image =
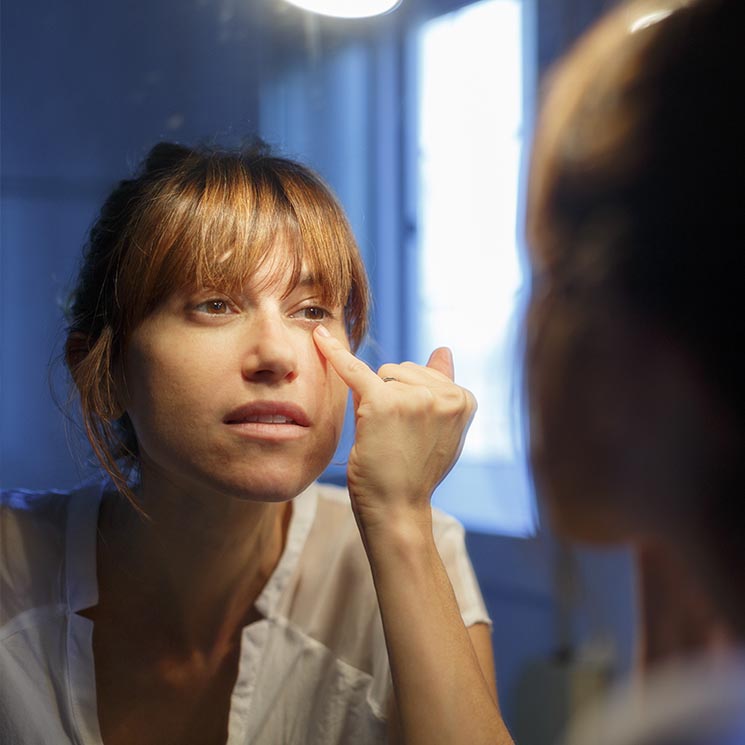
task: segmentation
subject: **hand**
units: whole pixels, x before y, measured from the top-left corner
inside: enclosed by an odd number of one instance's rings
[[[376,374],[320,326],[314,331],[314,340],[321,353],[352,391],[356,426],[355,441],[350,453],[347,470],[348,486],[360,527],[371,528],[401,519],[430,520],[430,498],[435,488],[451,469],[461,452],[468,427],[476,410],[476,401],[471,393],[453,382],[453,363],[450,349],[440,347],[433,352],[425,367],[410,362],[383,365]],[[394,378],[384,383],[384,378]]]

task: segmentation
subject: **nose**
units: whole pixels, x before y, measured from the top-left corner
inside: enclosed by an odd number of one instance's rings
[[[282,318],[269,312],[259,312],[248,320],[249,327],[245,344],[242,354],[242,374],[245,379],[252,382],[274,383],[285,380],[290,381],[296,377],[298,357],[296,346],[297,340],[293,339],[290,329],[284,324]]]

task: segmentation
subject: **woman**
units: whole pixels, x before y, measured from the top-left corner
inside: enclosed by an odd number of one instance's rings
[[[742,343],[743,240],[745,221],[742,198],[745,68],[740,57],[745,6],[736,0],[642,0],[619,7],[586,37],[558,69],[544,106],[534,148],[528,200],[528,235],[533,273],[526,356],[533,473],[557,531],[575,541],[630,544],[637,559],[640,615],[639,679],[611,706],[578,725],[570,739],[579,743],[717,743],[745,741],[745,664],[740,651],[745,639],[745,553],[742,538],[745,522],[745,356]]]
[[[355,488],[353,513],[345,491],[313,483],[334,456],[345,411],[348,388],[317,349],[330,340],[347,353],[358,346],[367,330],[368,284],[349,226],[335,199],[312,171],[256,149],[234,154],[162,144],[152,150],[138,175],[115,188],[92,229],[72,305],[66,355],[89,441],[108,475],[70,492],[11,492],[3,495],[0,663],[0,740],[4,743],[171,744],[248,743],[373,743],[396,740],[399,731],[384,637],[369,565],[354,522],[356,516],[372,556],[397,529],[399,508],[383,504],[392,497],[427,497],[454,462],[475,406],[471,395],[454,384],[448,350],[436,350],[428,366],[386,365],[377,376],[365,367],[370,393],[358,410],[360,430],[348,468]],[[441,579],[458,598],[458,625],[483,673],[484,686],[495,696],[487,616],[465,551],[462,528],[450,518],[428,511],[419,526],[428,531],[427,549],[442,555],[450,573]],[[405,695],[398,691],[403,732],[413,727]]]

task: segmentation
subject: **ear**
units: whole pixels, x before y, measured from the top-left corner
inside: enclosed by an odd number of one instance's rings
[[[77,386],[76,371],[87,355],[90,350],[89,338],[81,332],[70,332],[66,340],[65,347],[65,358],[66,364]]]

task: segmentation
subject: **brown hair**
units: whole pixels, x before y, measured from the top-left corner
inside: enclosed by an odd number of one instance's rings
[[[239,151],[187,147],[162,142],[151,150],[135,177],[123,181],[111,192],[90,232],[71,306],[67,342],[67,362],[79,394],[83,425],[96,456],[121,492],[133,499],[126,481],[139,456],[133,426],[115,398],[115,372],[130,334],[149,313],[173,292],[184,287],[213,286],[229,290],[244,286],[255,270],[271,257],[279,237],[288,248],[292,262],[290,288],[300,279],[301,271],[308,271],[318,283],[325,303],[342,306],[349,340],[355,350],[367,332],[369,303],[368,281],[359,251],[345,215],[331,191],[315,173],[296,162],[271,155],[263,144]]]
[[[745,174],[745,122],[742,30],[745,25],[745,4],[739,0],[640,0],[618,6],[561,64],[546,99],[534,151],[530,182],[527,229],[533,268],[530,311],[527,319],[525,365],[530,421],[531,454],[541,449],[539,390],[547,390],[566,359],[545,349],[559,349],[573,358],[574,370],[586,369],[600,342],[611,346],[615,340],[602,336],[604,317],[624,314],[660,331],[690,357],[727,420],[725,446],[706,456],[705,493],[696,505],[702,510],[716,556],[725,557],[719,577],[734,577],[732,567],[742,565],[742,531],[745,521],[742,493],[745,482],[745,351],[742,338],[745,273],[743,181]],[[564,392],[562,413],[571,415],[578,407]],[[611,425],[596,408],[598,423],[608,431]],[[533,457],[533,472],[539,481],[543,476]],[[583,472],[596,466],[587,459]],[[681,460],[681,470],[695,468]]]
[[[745,225],[742,192],[745,115],[741,93],[745,84],[741,34],[745,5],[737,0],[641,0],[622,5],[577,46],[561,67],[547,99],[533,155],[527,229],[532,252],[534,288],[539,291],[544,277],[576,298],[586,300],[611,295],[636,312],[664,326],[703,362],[713,385],[733,407],[745,432],[745,346],[740,343],[745,252],[742,248]]]

